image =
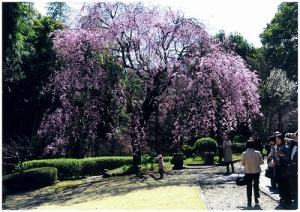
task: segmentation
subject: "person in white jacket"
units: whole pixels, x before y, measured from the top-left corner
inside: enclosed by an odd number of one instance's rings
[[[246,151],[242,153],[241,165],[244,166],[245,174],[245,178],[247,185],[247,195],[248,207],[251,207],[252,199],[252,184],[254,189],[254,194],[255,206],[259,206],[259,200],[258,200],[260,196],[259,193],[259,178],[261,170],[260,166],[264,163],[262,156],[260,152],[255,150],[255,146],[254,142],[250,138],[246,144],[247,151],[246,149]]]

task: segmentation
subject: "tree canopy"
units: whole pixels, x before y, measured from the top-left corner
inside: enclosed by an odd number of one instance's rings
[[[265,55],[267,61],[272,68],[281,69],[286,71],[288,78],[297,81],[298,61],[298,2],[284,2],[286,3],[281,3],[275,16],[265,29],[263,33],[260,35],[262,43],[264,47]]]
[[[99,116],[103,110],[103,102],[101,93],[107,81],[106,71],[101,66],[102,54],[107,53],[121,67],[120,72],[134,76],[139,89],[134,91],[125,87],[122,83],[115,87],[116,91],[113,96],[119,99],[119,103],[129,115],[127,134],[128,133],[134,157],[138,158],[145,140],[148,124],[154,114],[158,112],[160,120],[173,119],[173,135],[175,143],[181,144],[183,136],[215,135],[218,130],[226,130],[236,125],[238,121],[249,122],[259,114],[259,97],[257,92],[259,81],[256,74],[250,71],[242,58],[223,49],[221,44],[210,36],[205,30],[203,25],[195,19],[185,18],[183,14],[177,13],[169,9],[150,8],[140,4],[106,3],[99,3],[86,6],[83,10],[82,15],[77,25],[78,29],[64,29],[55,33],[54,46],[56,51],[63,63],[62,69],[56,71],[49,85],[59,101],[61,106],[54,111],[46,114],[42,123],[40,132],[58,146],[65,145],[74,145],[78,137],[64,137],[77,134],[85,139],[90,136],[93,140],[97,128],[103,124]],[[80,125],[82,120],[75,121],[78,127],[69,128],[64,126],[71,124],[72,114],[84,114],[85,125]],[[73,100],[76,96],[86,99],[81,107]],[[98,94],[97,98],[92,98],[93,93]],[[69,92],[77,94],[71,96]]]

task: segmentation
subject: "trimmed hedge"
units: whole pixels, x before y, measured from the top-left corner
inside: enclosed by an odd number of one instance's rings
[[[114,169],[118,168],[125,165],[132,165],[132,157],[95,157],[97,158],[92,158],[78,159],[81,160],[82,166],[81,176],[91,176],[98,175],[102,174],[105,169],[111,170]]]
[[[35,189],[40,188],[54,184],[57,179],[58,170],[56,168],[52,167],[44,167],[40,168],[37,168],[26,170],[25,171],[3,176],[3,185],[5,188],[5,193],[8,194]]]
[[[248,140],[243,137],[244,136],[239,135],[237,135],[233,138],[232,143],[246,143],[244,142]]]
[[[246,151],[246,144],[244,143],[233,143],[231,147],[233,153],[241,153],[245,151]]]
[[[216,153],[217,151],[217,142],[213,139],[209,137],[203,137],[205,138],[198,139],[195,143],[193,148],[195,153],[202,155],[206,152],[212,152]]]
[[[124,165],[132,165],[132,157],[92,157],[94,158],[72,159],[68,159],[64,158],[60,159],[49,159],[37,160],[27,161],[22,163],[22,167],[18,166],[24,170],[39,167],[54,167],[58,169],[58,177],[60,180],[80,178],[86,176],[90,176],[99,175],[103,173],[105,169],[111,170],[120,167]]]
[[[187,158],[193,157],[194,155],[194,148],[192,146],[188,145],[184,144],[186,145],[182,145],[182,150],[184,154]]]

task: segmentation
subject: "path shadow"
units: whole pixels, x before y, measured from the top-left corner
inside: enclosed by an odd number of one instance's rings
[[[276,188],[270,187],[272,186],[267,186],[270,192],[270,193],[275,194],[279,194],[279,190]]]
[[[264,210],[260,207],[262,206],[245,207],[247,206],[238,206],[237,208],[241,210]]]
[[[157,177],[156,178],[153,174],[149,173],[149,176],[153,178],[153,179],[157,181],[157,180],[161,180],[163,178]]]

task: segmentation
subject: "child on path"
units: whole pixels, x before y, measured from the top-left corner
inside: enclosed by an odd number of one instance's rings
[[[158,171],[160,175],[159,179],[162,179],[163,177],[164,169],[163,162],[163,158],[162,154],[159,154],[156,159],[157,159],[158,163]]]

